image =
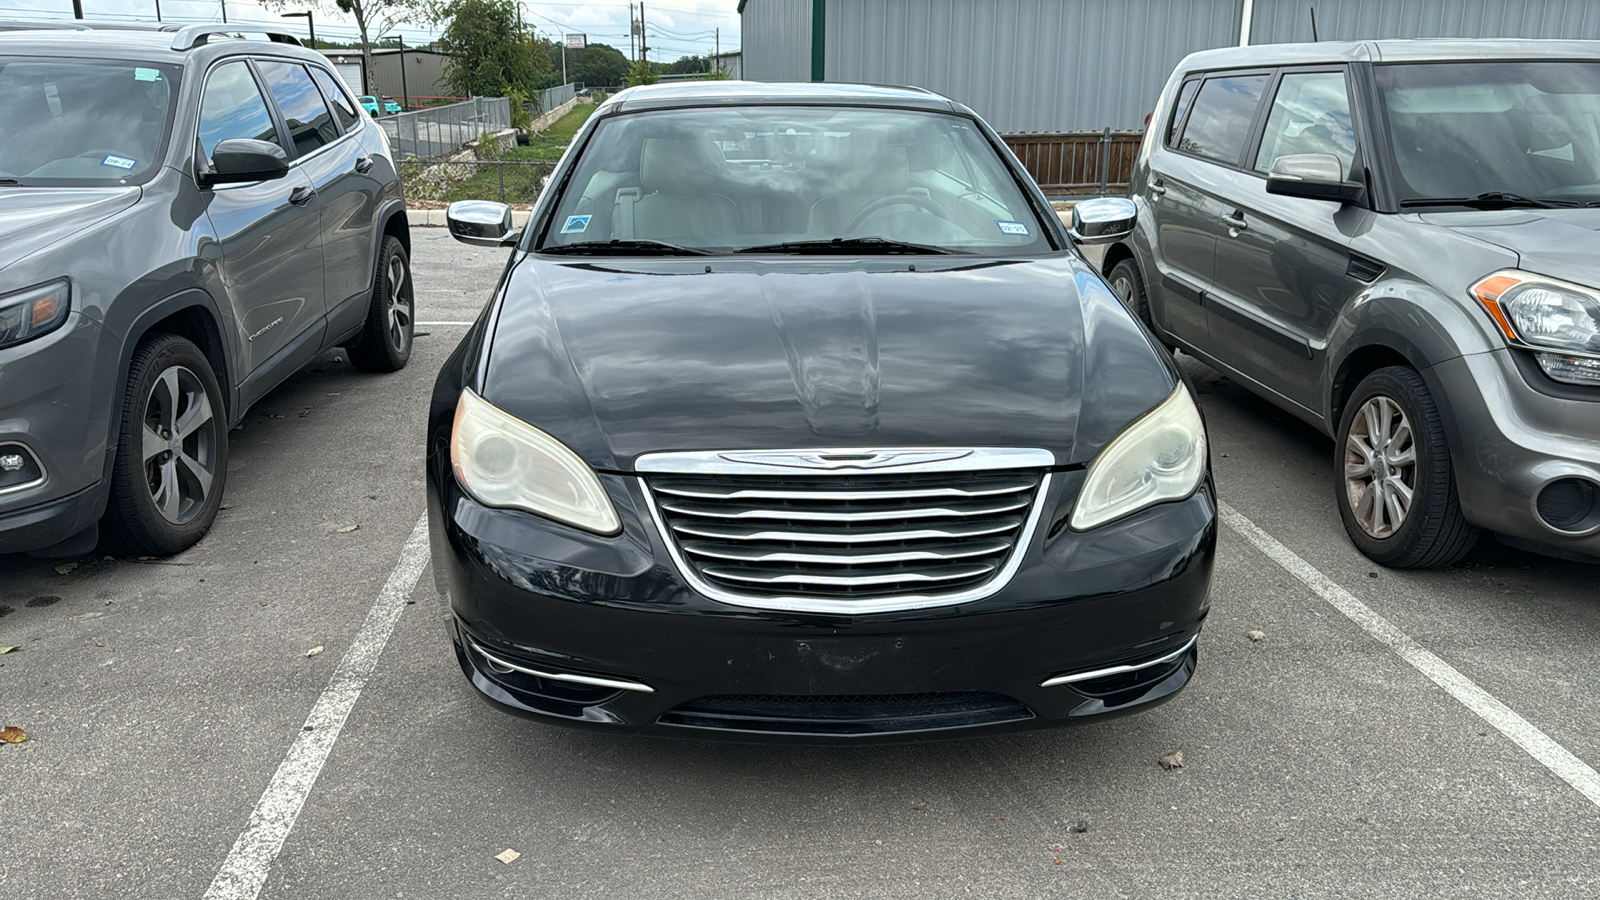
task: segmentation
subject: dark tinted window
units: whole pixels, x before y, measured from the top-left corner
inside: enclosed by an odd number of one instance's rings
[[[1173,113],[1165,137],[1166,146],[1173,147],[1177,146],[1177,136],[1184,119],[1184,115],[1192,101],[1200,82],[1196,80],[1184,83],[1174,106]]]
[[[278,106],[287,126],[297,154],[304,155],[336,139],[338,135],[330,112],[303,65],[271,61],[262,61],[257,64],[270,93]]]
[[[359,113],[354,103],[343,89],[336,78],[323,69],[312,67],[311,71],[314,79],[333,108],[335,115],[344,131],[349,131],[359,119]]]
[[[1200,89],[1178,145],[1178,149],[1230,164],[1237,163],[1249,136],[1249,128],[1269,77],[1263,74],[1213,77],[1206,80]]]
[[[145,180],[157,169],[173,102],[173,84],[180,70],[166,65],[70,60],[34,59],[0,56],[0,178],[28,185],[67,185],[81,183],[137,183]]]
[[[246,63],[241,60],[221,65],[212,71],[207,81],[202,102],[200,137],[204,154],[209,160],[219,141],[231,139],[258,139],[281,145],[266,105]]]

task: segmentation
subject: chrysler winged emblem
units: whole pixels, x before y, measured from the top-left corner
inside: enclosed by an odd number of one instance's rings
[[[961,458],[970,455],[973,451],[966,449],[927,449],[906,448],[896,449],[782,450],[776,451],[734,452],[719,453],[720,457],[730,462],[789,468],[800,468],[818,470],[862,469],[883,469],[932,463]]]

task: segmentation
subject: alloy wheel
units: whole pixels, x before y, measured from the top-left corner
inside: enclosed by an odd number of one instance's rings
[[[165,520],[177,525],[184,525],[194,520],[201,512],[211,491],[216,472],[219,434],[215,413],[203,383],[193,371],[183,366],[173,366],[163,371],[153,384],[144,404],[141,457],[147,485],[156,509]]]
[[[1344,474],[1350,507],[1359,526],[1370,536],[1380,539],[1391,537],[1405,522],[1410,510],[1416,486],[1417,468],[1416,446],[1411,424],[1404,411],[1394,399],[1380,394],[1372,397],[1357,411],[1346,438]]]
[[[409,295],[408,272],[404,260],[398,256],[391,256],[388,262],[387,277],[387,332],[390,343],[395,350],[403,353],[409,346],[412,321],[412,305]]]

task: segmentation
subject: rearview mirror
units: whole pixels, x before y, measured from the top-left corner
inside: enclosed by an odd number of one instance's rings
[[[1344,180],[1344,166],[1337,156],[1325,152],[1279,156],[1274,160],[1268,174],[1266,191],[1271,194],[1332,201],[1347,204],[1359,203],[1364,199],[1365,187],[1359,182]]]
[[[218,142],[211,156],[210,170],[202,175],[202,182],[207,185],[268,181],[284,177],[288,173],[289,162],[283,148],[271,142],[252,139],[229,139]]]
[[[1133,231],[1137,216],[1137,208],[1133,202],[1125,198],[1095,198],[1078,202],[1072,209],[1069,235],[1076,244],[1091,244],[1106,243],[1126,237]]]
[[[452,202],[447,210],[446,218],[449,232],[458,240],[472,245],[497,247],[515,243],[519,234],[513,230],[511,209],[507,204],[489,201],[467,200]]]

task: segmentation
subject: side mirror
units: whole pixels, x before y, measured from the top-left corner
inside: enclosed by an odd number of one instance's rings
[[[1280,156],[1274,160],[1268,174],[1266,191],[1271,194],[1332,201],[1344,204],[1360,203],[1365,197],[1365,186],[1358,182],[1344,180],[1343,164],[1336,155],[1325,153],[1309,153]]]
[[[1069,235],[1076,244],[1091,244],[1106,243],[1127,237],[1133,231],[1137,217],[1137,208],[1132,201],[1124,198],[1096,198],[1078,202],[1072,209]]]
[[[514,244],[520,234],[513,230],[511,209],[507,204],[489,201],[467,200],[452,202],[448,208],[446,217],[449,232],[458,240],[472,245],[496,247]]]
[[[212,153],[210,171],[203,174],[201,181],[206,185],[267,181],[285,177],[290,164],[283,148],[271,142],[252,139],[230,139],[219,142]]]

